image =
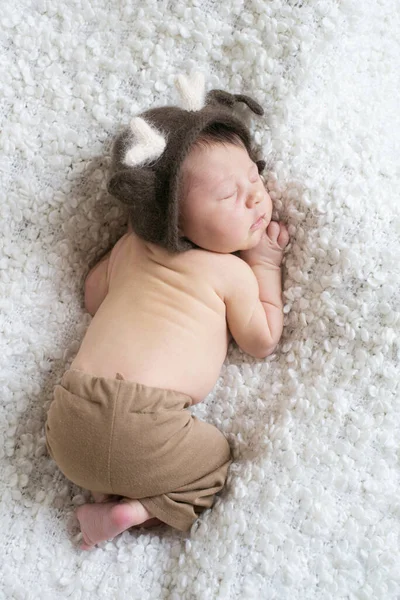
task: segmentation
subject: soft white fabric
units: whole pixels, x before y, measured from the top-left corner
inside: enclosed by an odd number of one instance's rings
[[[398,0],[298,0],[207,1],[3,0],[0,17],[0,99],[1,253],[0,257],[1,413],[0,597],[10,599],[115,599],[119,600],[318,599],[386,600],[400,598],[399,400],[399,253],[400,23]],[[232,346],[214,391],[193,412],[224,430],[236,452],[227,487],[214,509],[206,513],[187,535],[168,530],[129,532],[87,554],[73,545],[78,529],[72,511],[90,496],[66,480],[45,452],[44,423],[54,387],[76,353],[90,319],[83,307],[83,281],[90,265],[125,231],[125,212],[105,191],[111,138],[139,112],[154,105],[180,101],[174,86],[175,75],[196,69],[206,74],[206,87],[253,95],[266,109],[265,117],[254,122],[253,130],[269,164],[268,185],[279,217],[289,223],[292,240],[284,267],[285,330],[274,356],[256,361]]]

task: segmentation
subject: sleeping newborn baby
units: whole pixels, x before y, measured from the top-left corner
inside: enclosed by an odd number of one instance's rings
[[[244,352],[261,359],[273,353],[282,333],[281,260],[289,238],[285,224],[271,221],[272,203],[259,174],[265,161],[255,161],[247,129],[233,113],[234,102],[243,102],[260,115],[263,109],[251,98],[213,90],[204,102],[202,83],[178,79],[186,108],[168,107],[154,109],[132,120],[131,127],[120,135],[115,142],[109,191],[129,206],[129,228],[112,249],[88,274],[85,284],[85,306],[93,317],[76,357],[58,385],[45,424],[48,451],[68,480],[91,491],[95,502],[80,506],[76,512],[83,537],[82,549],[89,549],[133,526],[163,523],[186,532],[204,509],[212,507],[216,494],[223,488],[231,460],[229,444],[219,429],[192,416],[188,408],[203,400],[214,387],[224,361],[231,335]]]

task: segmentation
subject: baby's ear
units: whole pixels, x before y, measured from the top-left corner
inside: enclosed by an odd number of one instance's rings
[[[127,168],[114,174],[109,181],[107,188],[109,193],[125,204],[132,206],[136,206],[139,204],[146,204],[154,202],[155,186],[155,175],[152,170],[144,168]]]

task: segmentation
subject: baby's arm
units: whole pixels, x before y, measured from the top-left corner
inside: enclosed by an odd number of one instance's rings
[[[85,280],[85,290],[84,297],[86,311],[87,310],[93,317],[99,308],[108,292],[108,282],[110,259],[111,254],[117,244],[103,256],[89,272]],[[133,231],[132,226],[128,223],[126,235]]]
[[[235,273],[228,293],[225,298],[228,326],[235,340],[244,351],[257,358],[264,358],[273,352],[281,336],[283,327],[283,307],[281,285],[281,271],[280,266],[283,254],[283,250],[290,239],[285,225],[274,222],[269,225],[262,239],[256,248],[241,252],[239,261],[235,265]]]
[[[93,317],[99,308],[108,292],[108,272],[109,260],[112,250],[110,250],[90,271],[85,279],[84,296],[85,308]]]

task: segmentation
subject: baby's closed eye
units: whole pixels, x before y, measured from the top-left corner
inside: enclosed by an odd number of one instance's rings
[[[254,172],[252,171],[249,177],[249,181],[252,183],[256,183],[260,180],[260,176],[258,172],[257,165],[254,164],[255,171]],[[223,200],[227,199],[232,198],[237,195],[238,189],[239,188],[235,188],[234,190],[227,191],[227,192],[223,194],[222,198]]]
[[[235,191],[229,193],[225,195],[224,196],[222,199],[227,199],[232,197],[236,195],[237,191],[237,189],[233,190]]]

